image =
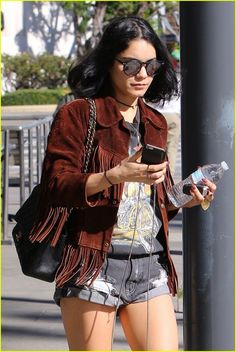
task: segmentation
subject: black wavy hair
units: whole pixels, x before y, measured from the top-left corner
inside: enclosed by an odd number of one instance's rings
[[[97,47],[90,52],[87,57],[80,62],[75,62],[70,68],[68,76],[68,83],[73,93],[78,97],[103,97],[111,94],[112,88],[109,77],[109,70],[112,66],[115,58],[121,52],[128,48],[130,41],[138,38],[146,40],[153,45],[156,51],[157,59],[164,61],[164,65],[162,65],[144,96],[146,101],[164,104],[165,100],[170,100],[173,95],[177,95],[178,91],[178,83],[175,72],[172,65],[170,55],[167,49],[158,37],[148,22],[140,17],[134,16],[114,18],[107,26]]]

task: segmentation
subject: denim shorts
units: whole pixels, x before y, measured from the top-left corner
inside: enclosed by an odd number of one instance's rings
[[[60,299],[63,297],[77,297],[84,300],[103,305],[118,307],[132,303],[142,302],[157,296],[170,293],[167,283],[167,273],[165,267],[160,262],[158,254],[155,254],[150,257],[134,257],[129,260],[125,259],[113,258],[108,257],[104,263],[99,275],[90,286],[74,286],[73,284],[69,283],[62,288],[56,288],[54,296],[54,299],[57,305],[60,305]]]

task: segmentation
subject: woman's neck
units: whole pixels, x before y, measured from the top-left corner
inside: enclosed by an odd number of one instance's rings
[[[138,98],[134,97],[130,97],[119,95],[121,94],[117,94],[112,97],[115,99],[115,100],[119,109],[121,114],[126,122],[133,122],[134,119],[137,112],[138,102]]]
[[[119,100],[115,98],[116,102],[120,105],[121,105],[127,109],[128,108],[133,108],[131,109],[135,110],[137,106],[137,101],[134,103],[127,103],[123,101]]]
[[[122,109],[127,109],[129,108],[135,110],[138,104],[138,98],[136,97],[129,97],[120,95],[116,94],[118,95],[114,95],[114,98],[119,106],[122,107],[124,108]]]
[[[129,111],[131,110],[124,111],[120,111],[121,114],[126,122],[128,122],[132,123],[135,117],[137,110],[136,108],[135,110]]]

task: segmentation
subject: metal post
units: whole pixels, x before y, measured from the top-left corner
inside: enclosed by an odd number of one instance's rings
[[[44,126],[43,136],[44,140],[44,151],[46,150],[47,144],[47,139],[49,132],[49,124],[47,123],[45,123]]]
[[[20,130],[19,131],[19,137],[20,155],[20,205],[22,205],[24,203],[25,199],[25,173],[24,156],[24,130],[22,129]]]
[[[2,213],[3,211],[2,218],[3,231],[2,234],[2,243],[6,243],[7,239],[8,229],[8,206],[9,186],[9,130],[5,130],[7,131],[4,131],[4,145],[3,166],[3,186]]]
[[[29,177],[29,195],[32,192],[33,188],[33,143],[32,128],[29,128],[28,133],[28,163],[29,169],[28,173]]]
[[[184,280],[184,349],[189,350],[234,350],[234,218],[234,155],[234,8],[234,2],[180,2],[181,49],[182,97],[181,117],[182,121],[182,162],[184,178],[200,165],[219,162],[225,160],[230,168],[219,183],[215,198],[210,208],[205,213],[200,207],[184,210],[183,218]]]
[[[36,129],[37,133],[37,182],[40,183],[41,174],[42,166],[42,155],[41,138],[41,127],[39,124]]]

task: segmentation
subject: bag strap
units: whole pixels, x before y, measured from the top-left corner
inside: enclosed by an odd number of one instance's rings
[[[87,135],[85,147],[85,156],[83,168],[83,172],[86,173],[88,169],[88,166],[92,150],[93,142],[95,133],[96,121],[96,108],[95,101],[91,98],[87,98],[83,98],[88,102],[89,106],[89,117]],[[72,92],[70,93],[65,95],[59,103],[53,115],[54,116],[55,116],[61,106],[70,102],[71,102],[76,99],[76,96]]]
[[[85,98],[89,105],[89,117],[88,126],[87,137],[85,147],[85,159],[84,163],[83,172],[86,173],[88,169],[88,166],[92,150],[95,132],[96,124],[96,105],[94,100],[90,98]]]

